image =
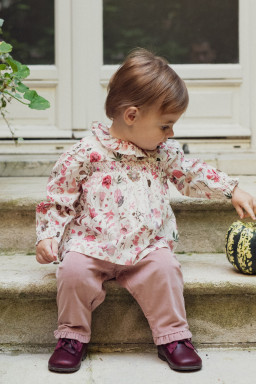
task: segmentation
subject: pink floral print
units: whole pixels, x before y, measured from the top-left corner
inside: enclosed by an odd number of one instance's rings
[[[238,181],[196,159],[186,159],[177,141],[169,140],[154,151],[144,151],[133,144],[112,137],[107,126],[95,122],[92,127],[92,135],[81,140],[59,158],[50,175],[47,187],[47,201],[39,203],[36,209],[37,243],[42,239],[55,237],[59,243],[59,255],[62,260],[68,251],[75,251],[110,262],[125,265],[135,264],[152,251],[164,247],[174,250],[178,240],[178,234],[175,217],[170,204],[171,197],[167,181],[171,181],[181,193],[187,196],[207,198],[229,198]]]
[[[97,152],[92,152],[90,155],[90,162],[95,162],[100,161],[101,157],[101,155]]]
[[[213,180],[215,182],[219,182],[220,178],[220,177],[216,171],[214,170],[208,170],[207,173],[207,177],[209,180]]]
[[[108,189],[110,188],[111,182],[111,177],[112,176],[108,175],[104,177],[102,183],[102,185],[106,187]]]

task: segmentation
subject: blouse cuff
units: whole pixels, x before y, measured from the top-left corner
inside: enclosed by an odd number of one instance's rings
[[[237,178],[229,178],[227,185],[227,187],[225,191],[224,192],[225,196],[229,199],[233,198],[232,197],[233,192],[236,187],[237,187],[239,183],[239,179]]]
[[[50,228],[45,231],[42,232],[37,235],[37,239],[35,245],[37,246],[40,241],[49,238],[55,238],[55,239],[58,243],[59,244],[61,240],[61,235],[59,231],[56,231],[56,229],[52,229]]]

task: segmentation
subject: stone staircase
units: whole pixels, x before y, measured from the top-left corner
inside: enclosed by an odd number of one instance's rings
[[[230,201],[220,201],[184,198],[174,188],[172,206],[175,212],[180,234],[178,257],[182,265],[185,287],[184,291],[188,319],[193,335],[193,339],[206,363],[205,374],[197,383],[248,383],[245,381],[238,381],[239,374],[230,376],[221,365],[224,374],[213,375],[214,381],[209,378],[216,352],[214,348],[218,348],[224,359],[234,362],[234,368],[243,367],[240,359],[256,356],[256,290],[255,277],[242,275],[236,272],[226,259],[224,252],[225,234],[230,224],[237,219],[237,215]],[[0,353],[0,384],[20,383],[14,370],[12,375],[6,367],[21,367],[22,373],[30,361],[34,361],[42,371],[41,383],[46,374],[46,355],[30,355],[36,352],[49,353],[56,342],[53,335],[57,319],[55,273],[58,265],[39,265],[35,259],[35,205],[45,198],[46,177],[22,177],[0,177],[0,262]],[[106,368],[109,360],[114,367],[119,362],[122,370],[134,367],[140,372],[139,361],[144,368],[149,383],[167,383],[173,379],[176,383],[188,382],[177,373],[169,372],[169,367],[156,358],[150,330],[142,312],[133,298],[113,281],[106,282],[107,296],[105,302],[93,312],[92,341],[90,345],[90,357],[83,367],[86,372],[86,383],[140,383],[140,373],[135,377],[133,372],[131,378],[117,376],[111,382],[111,368]],[[256,196],[256,176],[240,176],[241,187]],[[149,368],[153,366],[161,377],[149,374]],[[114,351],[122,351],[121,356],[129,356],[125,362]],[[244,366],[249,375],[256,371]],[[101,376],[97,373],[101,365],[103,370]],[[22,357],[13,354],[25,353],[21,364]],[[241,364],[236,366],[236,355]],[[82,382],[81,370],[77,377]],[[28,374],[23,373],[28,382]],[[54,374],[56,384],[59,380]]]
[[[197,345],[220,346],[256,345],[256,304],[254,304],[256,293],[256,287],[254,278],[246,278],[230,268],[223,254],[184,254],[178,256],[183,268],[185,284],[184,294],[190,327],[194,335],[193,340]],[[0,337],[2,349],[34,351],[39,349],[43,351],[56,343],[51,332],[56,328],[56,286],[55,279],[56,265],[38,265],[34,257],[22,254],[1,255],[0,293],[1,297],[1,318]],[[93,322],[91,350],[96,351],[112,351],[119,350],[140,351],[153,348],[151,333],[144,315],[135,301],[124,289],[119,287],[115,281],[110,281],[105,284],[107,291],[107,297],[104,303],[96,309],[93,315]]]

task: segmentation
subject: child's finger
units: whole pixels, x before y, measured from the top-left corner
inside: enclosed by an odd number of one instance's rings
[[[243,207],[244,209],[253,220],[256,220],[256,218],[254,213],[253,206],[252,208],[249,204],[245,204]]]
[[[45,251],[44,255],[45,259],[49,262],[55,261],[55,260],[51,246],[51,244],[50,244],[45,247]]]
[[[36,256],[36,260],[41,264],[46,264],[52,261],[49,261],[47,255],[46,257],[45,253],[40,252],[42,253],[37,253]]]
[[[53,256],[55,261],[57,260],[58,254],[58,244],[56,240],[52,239],[51,246]]]
[[[50,263],[56,260],[56,258],[53,254],[52,247],[51,248],[52,239],[45,239],[41,241],[40,241],[36,249],[36,258],[39,263],[44,264]]]
[[[242,208],[238,205],[236,205],[235,208],[237,212],[239,217],[242,219],[244,218],[244,213]]]
[[[37,252],[36,254],[36,258],[37,262],[39,262],[41,265],[43,263],[43,259],[41,254]]]
[[[256,198],[253,198],[253,208],[255,215],[256,213]]]

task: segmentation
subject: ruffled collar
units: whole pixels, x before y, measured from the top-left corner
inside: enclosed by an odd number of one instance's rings
[[[110,128],[107,126],[97,122],[92,123],[92,131],[95,136],[96,136],[103,146],[115,152],[126,155],[134,155],[137,157],[147,157],[149,156],[146,151],[143,150],[132,143],[115,138],[111,136],[109,130]]]

